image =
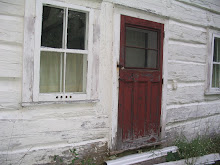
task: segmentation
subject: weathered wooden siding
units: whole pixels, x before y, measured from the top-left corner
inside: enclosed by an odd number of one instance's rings
[[[204,134],[219,133],[220,129],[220,125],[218,121],[220,116],[220,111],[219,107],[220,95],[204,95],[207,76],[207,64],[206,62],[210,54],[208,54],[208,46],[209,42],[208,37],[209,33],[208,28],[214,28],[220,31],[219,21],[220,15],[219,11],[220,1],[214,0],[208,2],[203,0],[196,0],[192,1],[184,0],[178,0],[176,1],[170,1],[176,6],[182,6],[182,9],[176,8],[174,14],[178,12],[179,16],[171,18],[169,22],[169,56],[168,65],[167,108],[167,127],[165,128],[167,137],[170,140],[177,135],[184,134],[189,138],[193,138],[199,134]],[[177,89],[173,89],[173,80],[176,81]]]
[[[108,101],[110,95],[105,91],[104,86],[110,82],[107,80],[100,83],[104,90],[98,95],[104,99],[99,103],[82,103],[60,104],[36,105],[21,107],[22,99],[22,71],[24,24],[25,0],[0,0],[0,164],[38,164],[52,162],[50,156],[59,155],[68,155],[68,150],[75,147],[81,156],[90,154],[99,159],[106,154],[109,128],[107,109],[112,105],[104,106]],[[94,38],[93,43],[100,44],[100,22],[101,4],[99,0],[95,1],[85,0],[59,0],[72,4],[85,6],[94,9]],[[93,58],[99,59],[100,46],[93,48]],[[31,12],[35,13],[35,0],[31,7]],[[35,14],[32,19],[29,28],[33,28]],[[98,74],[98,70],[93,70],[92,74]],[[98,152],[101,157],[96,157]],[[26,51],[31,51],[28,47]],[[104,54],[102,59],[105,59]]]
[[[22,84],[21,80],[22,76],[21,71],[22,73],[22,59],[23,37],[23,23],[24,17],[23,19],[24,13],[24,0],[12,1],[1,0],[0,3],[0,112],[7,109],[18,109],[21,102],[21,90]]]
[[[206,76],[207,76],[206,63],[208,55],[208,29],[211,28],[220,31],[220,0],[211,0],[207,2],[206,0],[144,0],[93,0],[58,0],[67,3],[89,7],[95,10],[95,21],[94,34],[101,34],[94,37],[94,42],[98,42],[101,46],[93,48],[94,58],[98,59],[99,69],[91,71],[95,74],[98,73],[99,83],[96,87],[99,91],[99,97],[100,101],[96,103],[80,103],[44,105],[35,105],[27,107],[21,107],[22,93],[22,69],[24,25],[25,0],[0,0],[0,164],[15,164],[22,159],[22,164],[45,163],[50,161],[49,156],[58,155],[72,147],[77,148],[81,153],[86,152],[95,146],[101,149],[96,152],[103,152],[107,150],[106,142],[110,142],[109,145],[111,148],[111,137],[114,137],[112,130],[114,127],[112,123],[117,123],[117,114],[118,81],[116,65],[118,60],[119,44],[117,37],[114,33],[119,24],[114,25],[115,21],[119,19],[118,15],[114,15],[116,8],[131,16],[141,18],[145,15],[166,22],[165,45],[167,43],[165,56],[164,67],[165,83],[163,101],[164,105],[162,111],[162,115],[167,116],[163,124],[166,125],[165,130],[167,138],[171,139],[174,135],[182,133],[191,137],[200,134],[219,132],[220,128],[219,122],[220,118],[220,95],[212,95],[208,96],[204,95]],[[176,83],[177,89],[173,88],[173,83]],[[112,47],[116,44],[116,50]]]

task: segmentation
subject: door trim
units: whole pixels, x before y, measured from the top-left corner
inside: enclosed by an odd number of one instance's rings
[[[112,80],[113,85],[112,92],[112,106],[110,126],[110,130],[109,147],[110,151],[116,151],[117,136],[118,120],[118,101],[119,85],[118,81],[119,75],[119,71],[117,67],[117,64],[119,64],[120,48],[120,27],[121,19],[121,15],[127,15],[132,17],[136,17],[138,11],[138,18],[139,18],[164,24],[164,27],[166,34],[163,45],[163,69],[162,67],[163,72],[162,76],[164,80],[163,87],[162,85],[161,116],[161,125],[160,123],[162,129],[161,132],[161,136],[160,140],[163,140],[165,137],[166,115],[167,114],[166,109],[167,86],[167,77],[168,55],[168,36],[169,38],[168,28],[169,20],[165,19],[164,17],[154,16],[141,11],[135,10],[133,10],[129,8],[125,8],[121,6],[115,6],[114,10],[113,21],[114,19],[113,26],[113,36],[114,40],[112,40],[113,42],[113,61],[112,65],[113,77],[113,82]]]

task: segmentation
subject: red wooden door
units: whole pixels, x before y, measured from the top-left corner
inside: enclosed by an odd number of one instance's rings
[[[160,121],[161,107],[162,85],[162,67],[163,47],[164,29],[164,25],[159,23],[126,16],[121,16],[120,52],[119,73],[119,96],[118,119],[118,133],[117,148],[118,150],[123,149],[137,148],[148,143],[157,142],[160,135]]]

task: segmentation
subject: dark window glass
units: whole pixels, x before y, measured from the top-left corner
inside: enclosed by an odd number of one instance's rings
[[[220,65],[216,64],[213,65],[212,81],[212,87],[216,88],[220,88]]]
[[[147,48],[156,49],[158,48],[157,41],[157,32],[147,30],[143,29],[134,28],[128,27],[126,27],[126,46],[130,46],[143,48]]]
[[[126,48],[126,53],[125,66],[128,67],[146,68],[156,68],[157,66],[157,51],[153,50],[149,50],[133,48]]]
[[[145,68],[157,68],[158,49],[158,45],[157,32],[148,30],[135,28],[127,27],[126,28],[126,46],[125,53],[126,51],[125,60],[125,65],[126,67]]]
[[[43,6],[43,10],[42,27],[41,46],[56,48],[62,48],[63,29],[63,21],[64,11],[65,10],[61,9],[47,6]]]
[[[70,49],[80,49],[84,50],[85,48],[85,39],[86,21],[86,14],[81,12],[73,11],[69,10],[68,13],[68,22],[67,39],[67,48]]]
[[[214,41],[214,50],[213,61],[216,62],[220,62],[220,38],[215,38]]]

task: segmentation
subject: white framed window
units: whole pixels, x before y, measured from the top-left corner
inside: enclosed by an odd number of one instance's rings
[[[206,94],[220,94],[220,33],[211,33],[210,36],[209,52],[208,69],[208,82],[206,92]]]
[[[93,45],[93,9],[88,8],[51,0],[38,0],[36,3],[36,13],[34,25],[31,33],[29,28],[30,20],[28,22],[28,17],[33,15],[26,6],[26,16],[24,40],[24,48],[23,95],[22,102],[43,102],[70,101],[92,100],[97,99],[96,89],[94,90],[92,85],[96,83],[92,77],[93,58],[93,53],[92,49]],[[26,1],[30,6],[31,2]],[[33,62],[33,65],[27,64]]]

